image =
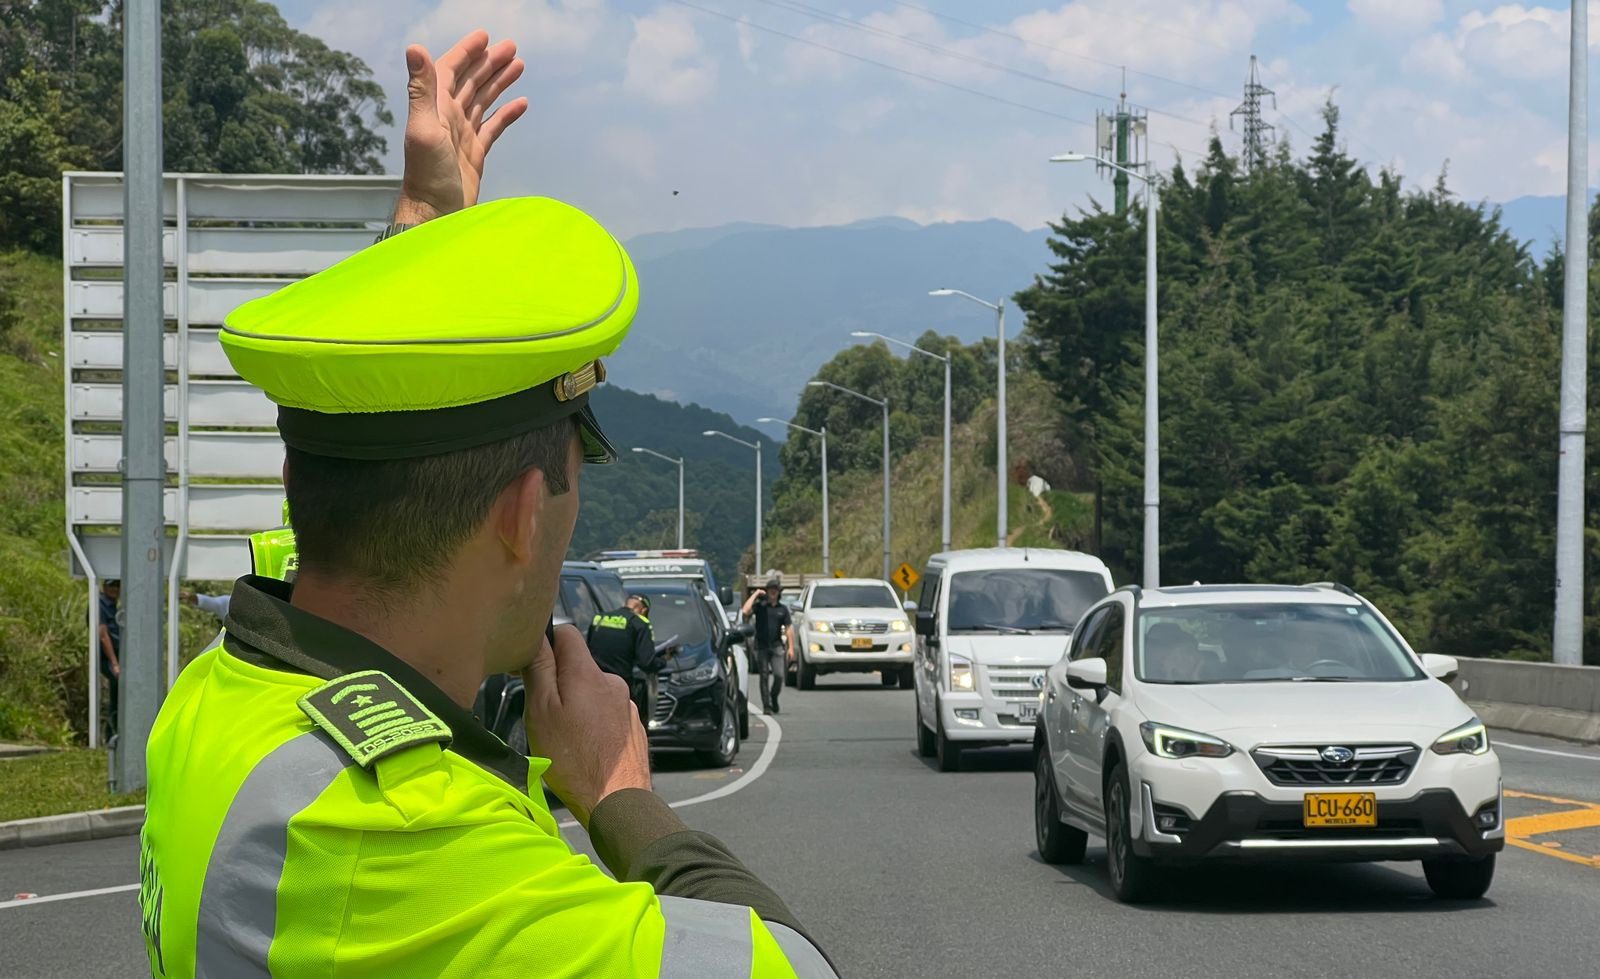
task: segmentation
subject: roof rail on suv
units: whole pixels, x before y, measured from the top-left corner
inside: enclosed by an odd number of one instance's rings
[[[1333,589],[1353,598],[1361,597],[1350,587],[1341,583],[1333,581],[1315,581],[1306,583],[1305,587],[1320,587]]]

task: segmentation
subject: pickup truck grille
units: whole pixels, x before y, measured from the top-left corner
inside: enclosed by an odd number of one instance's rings
[[[996,697],[1002,699],[1036,699],[1042,687],[1044,668],[1027,666],[992,666],[985,667],[990,691]],[[1034,676],[1040,677],[1040,685],[1035,687]]]
[[[1252,751],[1252,758],[1272,783],[1285,786],[1360,786],[1401,784],[1407,779],[1420,754],[1420,749],[1412,745],[1351,745],[1353,757],[1345,762],[1331,761],[1323,757],[1324,746],[1262,746]]]
[[[838,633],[862,635],[869,635],[882,634],[888,632],[888,625],[884,622],[872,622],[857,620],[844,620],[831,623],[833,630]]]

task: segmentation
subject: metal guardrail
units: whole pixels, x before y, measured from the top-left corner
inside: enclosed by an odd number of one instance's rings
[[[170,478],[163,505],[171,532],[161,542],[168,575],[167,682],[176,676],[178,652],[177,607],[179,579],[232,579],[249,569],[248,533],[279,523],[283,448],[275,430],[276,406],[237,376],[221,350],[218,329],[231,309],[333,264],[370,243],[388,218],[400,182],[393,176],[167,174],[164,179],[163,260],[171,275],[162,292],[168,329],[162,351],[172,381],[164,391],[164,412],[170,427],[162,449]],[[73,555],[73,574],[87,578],[91,597],[88,663],[90,746],[98,745],[98,604],[94,599],[100,578],[120,576],[122,549],[122,405],[123,227],[124,193],[121,174],[72,172],[63,175],[63,255],[66,530]]]

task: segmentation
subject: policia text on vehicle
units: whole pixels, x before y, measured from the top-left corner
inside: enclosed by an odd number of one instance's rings
[[[423,221],[320,274],[233,312],[222,338],[233,367],[278,403],[299,570],[293,583],[252,575],[237,583],[222,640],[182,672],[163,707],[149,743],[149,794],[141,850],[141,904],[152,973],[158,976],[832,976],[831,968],[784,903],[713,838],[689,830],[649,788],[648,747],[625,683],[598,670],[576,629],[547,630],[560,567],[576,518],[581,464],[614,457],[587,404],[605,356],[623,341],[639,300],[633,267],[619,243],[582,212],[541,198],[473,205],[485,152],[526,102],[483,113],[522,70],[513,46],[476,32],[433,64],[421,48],[411,48],[405,175],[397,220]],[[486,673],[524,671],[532,758],[517,755],[466,709]],[[615,881],[566,845],[538,787],[542,778],[586,827]]]

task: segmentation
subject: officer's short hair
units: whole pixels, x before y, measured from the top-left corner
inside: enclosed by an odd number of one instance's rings
[[[489,514],[489,509],[507,485],[531,468],[541,470],[552,493],[561,494],[570,489],[569,454],[577,422],[570,417],[509,439],[438,455],[396,460],[356,460],[315,455],[288,446],[286,494],[294,519],[300,570],[356,578],[383,592],[402,591],[432,580]]]

